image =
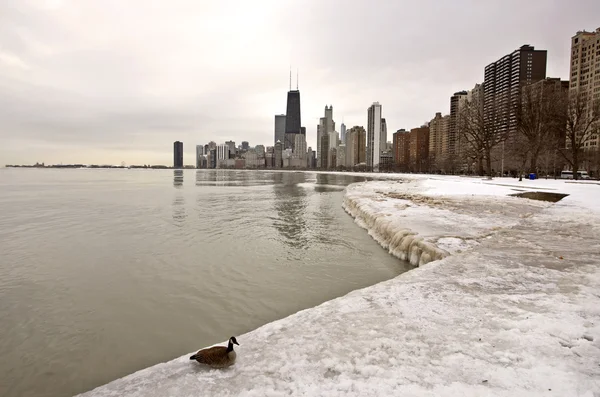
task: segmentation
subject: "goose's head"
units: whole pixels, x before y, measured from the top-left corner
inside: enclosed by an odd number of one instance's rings
[[[234,336],[233,336],[229,339],[229,343],[232,344],[234,344],[239,346],[239,344]]]

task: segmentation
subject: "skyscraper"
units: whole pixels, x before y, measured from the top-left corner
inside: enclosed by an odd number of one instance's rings
[[[285,122],[285,139],[283,142],[283,149],[291,148],[293,151],[295,142],[295,134],[302,134],[301,119],[300,92],[299,93],[298,82],[297,83],[296,91],[291,89],[291,72],[290,75],[290,89],[287,94],[287,102]]]
[[[511,133],[516,132],[517,124],[517,108],[521,95],[522,87],[546,78],[546,72],[547,50],[535,50],[534,46],[524,45],[518,49],[494,62],[486,66],[484,72],[483,95],[483,113],[486,120],[495,125],[495,129],[500,133]]]
[[[173,167],[176,168],[183,168],[183,143],[179,141],[175,141],[174,144],[174,163]]]
[[[274,132],[274,144],[278,141],[284,142],[285,138],[286,126],[286,117],[285,113],[280,115],[275,115]]]
[[[367,155],[366,157],[367,167],[374,171],[378,171],[379,169],[381,150],[380,144],[381,140],[381,123],[382,107],[378,102],[374,102],[368,109],[367,143]]]
[[[342,144],[345,144],[346,142],[346,126],[342,121],[340,128],[340,139]]]

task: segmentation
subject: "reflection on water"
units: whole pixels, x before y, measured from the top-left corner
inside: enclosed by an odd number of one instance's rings
[[[310,241],[309,231],[307,225],[307,199],[305,189],[297,185],[306,182],[307,178],[305,173],[273,173],[273,180],[275,183],[273,187],[275,195],[274,207],[278,215],[273,222],[274,226],[284,238],[284,243],[294,248],[303,249],[308,249]]]
[[[174,170],[173,183],[174,187],[177,188],[182,188],[183,186],[184,175],[184,171],[182,170]]]
[[[268,176],[270,173],[262,171],[257,179],[257,173],[250,172],[246,170],[207,169],[202,169],[200,170],[196,170],[196,186],[247,186],[266,185],[270,184],[269,178],[263,179],[262,176]]]
[[[182,196],[176,196],[173,202],[173,219],[175,222],[175,226],[182,227],[187,216],[185,208],[185,198]]]

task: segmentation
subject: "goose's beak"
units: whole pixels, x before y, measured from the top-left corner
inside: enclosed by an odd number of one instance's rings
[[[239,343],[236,341],[233,342],[233,343],[239,346]]]

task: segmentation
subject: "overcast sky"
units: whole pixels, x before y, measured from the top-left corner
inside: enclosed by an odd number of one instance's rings
[[[285,113],[290,64],[295,77],[298,68],[303,124],[306,128],[308,145],[316,148],[316,126],[326,104],[332,104],[337,128],[343,120],[347,126],[366,125],[367,109],[373,101],[380,101],[388,126],[388,140],[396,129],[417,127],[439,112],[448,113],[450,95],[482,81],[484,66],[526,43],[548,51],[547,76],[568,79],[570,39],[578,30],[593,30],[600,27],[600,0],[493,0],[413,1],[391,0],[221,0],[217,1],[183,0],[1,0],[0,5],[0,163],[83,163],[172,164],[172,141],[184,141],[185,164],[194,164],[195,145],[230,140],[272,145],[275,114]]]

